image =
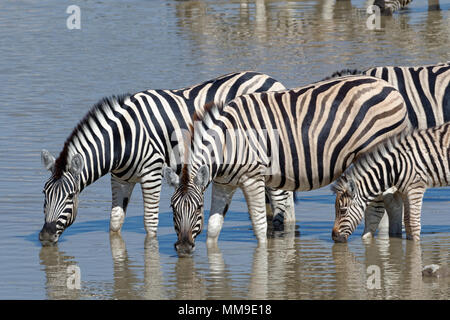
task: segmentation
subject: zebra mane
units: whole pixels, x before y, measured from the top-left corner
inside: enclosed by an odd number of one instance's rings
[[[375,145],[367,151],[357,157],[353,162],[336,181],[332,184],[331,189],[332,192],[337,195],[348,190],[348,184],[350,180],[355,180],[358,174],[354,169],[360,165],[364,165],[364,163],[369,163],[373,161],[380,161],[380,155],[384,155],[393,146],[397,145],[407,137],[415,132],[423,130],[425,129],[421,129],[415,128],[410,130],[406,130],[396,135],[391,136],[380,142]]]
[[[89,121],[92,118],[96,118],[99,111],[102,110],[106,111],[109,110],[113,110],[118,103],[121,107],[125,100],[131,96],[131,94],[127,93],[120,95],[116,96],[104,97],[91,108],[86,115],[82,118],[69,136],[66,140],[64,144],[63,148],[55,162],[55,163],[52,175],[54,179],[60,179],[67,167],[69,159],[69,146],[75,137]]]
[[[357,69],[342,69],[342,70],[334,72],[334,73],[327,77],[321,80],[322,81],[331,79],[336,78],[347,75],[356,75],[363,74],[363,71],[361,71]]]
[[[214,101],[210,101],[205,104],[201,110],[196,110],[193,115],[192,117],[193,121],[193,124],[190,125],[189,130],[191,134],[191,137],[193,137],[194,131],[194,126],[195,122],[202,121],[205,117],[216,105]]]
[[[414,128],[410,128],[410,130],[405,130],[395,135],[389,137],[371,147],[371,148],[356,158],[353,164],[359,163],[363,161],[368,161],[369,156],[375,157],[375,159],[379,160],[377,153],[381,154],[385,154],[390,147],[397,145],[402,141],[408,136],[418,131],[424,130],[425,129]]]
[[[348,182],[346,174],[352,166],[352,164],[331,186],[330,188],[333,193],[333,194],[337,195],[346,191],[347,191],[347,184]]]
[[[215,108],[219,108],[222,106],[212,101],[205,104],[201,110],[196,110],[192,117],[193,122],[189,125],[188,129],[190,134],[189,140],[188,138],[184,149],[185,150],[184,157],[184,163],[182,167],[182,171],[180,177],[180,185],[187,186],[189,179],[189,170],[188,166],[189,164],[190,154],[193,149],[193,144],[195,137],[195,123],[203,121],[208,114]]]

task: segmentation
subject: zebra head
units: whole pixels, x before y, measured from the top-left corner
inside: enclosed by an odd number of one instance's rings
[[[174,227],[178,238],[174,246],[178,254],[181,256],[191,255],[195,249],[195,238],[202,232],[204,221],[204,212],[203,208],[204,200],[204,193],[210,181],[208,166],[203,165],[193,177],[189,177],[186,166],[184,166],[181,180],[172,169],[167,166],[164,170],[164,176],[168,184],[176,188],[171,200],[171,205],[173,212]]]
[[[353,232],[362,219],[364,214],[365,206],[363,202],[361,201],[356,189],[356,185],[352,178],[347,178],[344,174],[332,187],[332,191],[336,194],[335,209],[335,222],[332,231],[332,239],[336,242],[346,242],[348,238]]]
[[[52,176],[47,181],[44,186],[44,210],[45,220],[44,225],[39,234],[39,239],[43,245],[47,245],[56,244],[60,236],[65,229],[73,223],[76,217],[78,205],[79,185],[80,175],[84,165],[83,157],[78,153],[72,157],[68,170],[65,170],[55,175],[55,159],[48,151],[43,150],[41,154],[42,161],[46,169],[52,172]]]

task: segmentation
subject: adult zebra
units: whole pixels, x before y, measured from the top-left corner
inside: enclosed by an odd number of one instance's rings
[[[399,92],[384,80],[366,76],[350,76],[316,83],[304,87],[278,92],[256,93],[239,96],[222,108],[212,105],[205,109],[203,115],[197,115],[200,121],[192,128],[191,151],[183,168],[180,180],[169,167],[164,174],[170,184],[177,187],[171,200],[178,239],[175,246],[179,254],[190,254],[195,248],[194,240],[203,228],[203,198],[206,187],[212,181],[229,196],[213,205],[216,213],[209,218],[207,243],[216,243],[223,219],[234,191],[239,187],[243,190],[247,203],[255,234],[259,242],[265,242],[267,225],[264,202],[264,186],[293,191],[303,191],[315,189],[329,184],[341,174],[357,156],[382,140],[409,127],[405,104]]]
[[[404,98],[408,109],[408,117],[411,123],[414,128],[424,129],[442,124],[450,120],[450,62],[431,65],[413,66],[385,66],[373,67],[363,71],[355,69],[346,69],[333,73],[331,76],[324,79],[325,80],[347,75],[367,75],[376,77],[385,80],[397,88]]]
[[[354,75],[361,74],[368,75],[383,79],[397,88],[404,98],[408,112],[408,118],[411,124],[412,128],[424,129],[440,125],[446,122],[450,121],[450,62],[432,65],[414,66],[387,66],[373,67],[364,71],[353,69],[345,69],[334,73],[329,77],[324,79],[329,79],[347,75]],[[402,234],[402,217],[401,213],[402,203],[399,193],[392,195],[386,195],[384,203],[381,200],[378,205],[370,207],[366,219],[364,237],[374,234],[384,214],[385,206],[389,217],[389,234],[397,236]]]
[[[420,218],[422,201],[425,190],[430,187],[440,187],[450,185],[450,121],[443,125],[421,130],[415,130],[409,134],[404,133],[393,137],[378,145],[371,151],[365,154],[356,161],[346,171],[335,183],[332,188],[336,195],[336,218],[332,233],[333,240],[337,242],[345,242],[362,219],[365,209],[372,201],[381,196],[386,189],[394,187],[401,193],[405,209],[404,217],[406,234],[408,239],[419,240],[421,227]]]
[[[119,231],[124,221],[127,205],[136,182],[141,184],[144,203],[144,226],[149,235],[156,235],[158,220],[158,208],[160,196],[163,164],[169,164],[177,173],[182,169],[179,160],[183,150],[173,148],[183,145],[183,132],[192,122],[191,115],[210,100],[221,106],[238,95],[253,92],[285,89],[282,84],[265,74],[248,71],[228,74],[191,87],[175,90],[148,90],[129,95],[115,96],[103,99],[95,105],[79,123],[65,142],[63,149],[56,160],[47,150],[42,150],[42,160],[46,168],[51,171],[51,176],[44,186],[45,198],[44,202],[45,222],[39,236],[42,244],[55,243],[65,228],[72,224],[77,214],[78,196],[83,189],[107,173],[111,171],[112,206],[110,224],[110,231]],[[285,208],[288,195],[285,191],[267,190],[277,208]],[[214,189],[214,197],[222,197]]]

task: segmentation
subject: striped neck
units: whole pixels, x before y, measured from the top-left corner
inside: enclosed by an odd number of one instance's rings
[[[401,172],[401,168],[397,168],[398,163],[395,162],[386,155],[375,151],[365,155],[351,167],[346,175],[347,180],[352,180],[357,184],[357,188],[360,198],[367,200],[372,200],[380,196],[383,192],[392,187],[398,182],[399,177],[396,173]]]
[[[82,157],[84,164],[79,181],[79,189],[80,191],[107,173],[123,165],[127,155],[125,146],[122,141],[117,141],[117,137],[127,134],[117,117],[117,112],[128,98],[129,95],[107,97],[98,102],[85,116],[78,124],[67,139],[61,152],[56,162],[53,174],[55,178],[60,178],[63,174],[69,170],[71,160],[77,153]],[[121,175],[124,176],[129,172],[122,170]]]
[[[78,180],[78,187],[80,192],[86,187],[91,184],[110,171],[110,168],[105,166],[106,162],[105,160],[98,161],[97,155],[90,150],[84,148],[80,148],[80,146],[72,141],[67,141],[60,155],[56,161],[55,166],[54,177],[58,179],[66,172],[69,170],[71,160],[75,154],[81,155],[84,163],[82,171]],[[108,163],[114,163],[114,161],[108,161]]]

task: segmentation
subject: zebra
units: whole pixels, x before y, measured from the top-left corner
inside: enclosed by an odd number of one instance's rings
[[[182,169],[179,161],[182,151],[173,149],[183,138],[183,132],[192,122],[191,115],[209,101],[222,105],[238,95],[258,91],[283,90],[284,86],[270,76],[258,72],[247,71],[231,73],[187,88],[173,90],[148,90],[132,94],[127,94],[103,98],[93,107],[72,131],[56,160],[46,149],[41,152],[42,162],[51,175],[44,185],[44,203],[45,223],[38,237],[44,245],[56,243],[64,230],[74,222],[77,213],[79,193],[86,187],[107,173],[111,172],[112,206],[110,220],[110,232],[120,232],[125,216],[127,206],[135,184],[140,182],[144,203],[144,225],[148,235],[156,237],[163,165],[168,164],[178,173]],[[284,191],[267,190],[270,200],[278,207],[288,208],[289,194]],[[213,191],[213,198],[222,196]],[[284,206],[278,203],[285,200]]]
[[[450,62],[445,62],[431,65],[413,66],[385,66],[373,67],[362,71],[357,69],[345,69],[334,72],[331,76],[322,80],[325,80],[348,75],[368,75],[383,79],[396,87],[403,96],[408,109],[408,117],[413,127],[423,129],[439,125],[450,120]]]
[[[412,128],[424,129],[440,125],[446,122],[450,121],[450,62],[444,62],[431,65],[413,66],[387,66],[373,67],[363,71],[356,69],[345,69],[334,72],[331,76],[324,79],[329,79],[347,75],[356,75],[361,74],[368,75],[383,79],[397,88],[404,98],[408,112],[408,118],[411,124]],[[369,208],[369,212],[366,215],[366,221],[363,237],[367,237],[374,234],[386,209],[389,219],[389,234],[392,236],[401,236],[402,230],[402,219],[401,215],[402,207],[402,202],[401,197],[397,194],[390,194],[396,190],[388,190],[380,203]]]
[[[404,222],[407,239],[420,240],[420,233],[421,227],[420,218],[422,201],[425,190],[431,187],[441,187],[450,185],[450,121],[442,125],[426,129],[416,129],[410,133],[403,133],[390,138],[376,146],[353,163],[331,188],[336,195],[335,209],[336,215],[335,222],[332,232],[332,237],[335,242],[345,242],[355,229],[362,218],[366,207],[374,200],[380,197],[383,191],[394,186],[401,195],[404,206]]]
[[[303,87],[277,92],[254,93],[239,96],[222,108],[214,104],[207,105],[201,114],[194,115],[194,125],[191,129],[191,141],[180,178],[169,168],[163,172],[167,182],[176,188],[171,200],[178,241],[174,244],[179,255],[191,255],[195,248],[195,238],[203,229],[203,201],[205,189],[212,181],[225,197],[214,204],[216,213],[209,217],[207,239],[207,245],[214,245],[217,241],[225,214],[234,192],[239,186],[244,193],[256,238],[261,245],[267,241],[264,199],[264,186],[291,191],[306,191],[326,186],[338,177],[351,163],[353,159],[384,139],[409,128],[406,106],[401,95],[394,87],[383,80],[368,76],[351,76],[314,83]]]
[[[379,7],[380,9],[380,13],[383,15],[391,15],[395,12],[405,8],[408,4],[412,2],[412,0],[374,0],[373,4]]]

